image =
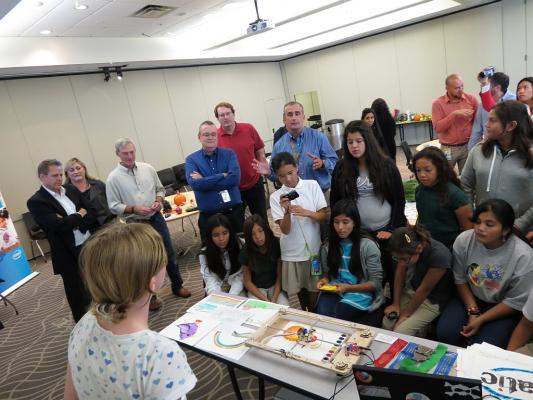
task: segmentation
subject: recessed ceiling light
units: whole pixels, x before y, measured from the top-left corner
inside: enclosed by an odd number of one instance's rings
[[[53,32],[52,31],[47,29],[45,30],[40,31],[40,34],[43,35],[49,35]]]
[[[44,5],[44,2],[42,1],[35,1],[34,5],[36,6],[34,7],[40,7]]]
[[[80,3],[77,1],[76,0],[74,7],[77,10],[84,10],[88,9],[88,5]]]

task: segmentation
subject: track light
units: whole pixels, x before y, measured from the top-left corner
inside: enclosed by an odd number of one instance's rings
[[[110,78],[110,74],[109,69],[108,67],[103,67],[105,68],[102,68],[104,75],[104,81],[107,82],[108,82]]]
[[[121,81],[123,79],[122,68],[123,67],[116,67],[115,70],[116,70],[117,80]]]

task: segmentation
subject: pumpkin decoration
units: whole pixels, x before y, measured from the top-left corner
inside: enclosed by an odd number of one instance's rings
[[[174,202],[176,206],[180,206],[185,204],[186,202],[186,196],[183,194],[179,193],[174,196]]]

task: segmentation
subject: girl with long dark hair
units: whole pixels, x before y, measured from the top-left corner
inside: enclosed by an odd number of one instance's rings
[[[342,319],[377,326],[382,314],[372,313],[380,308],[384,301],[382,286],[382,272],[379,248],[369,235],[364,235],[360,229],[360,219],[355,202],[351,199],[342,199],[333,206],[330,222],[329,241],[327,249],[322,252],[328,254],[322,264],[327,265],[327,271],[325,275],[317,284],[318,290],[326,285],[335,287],[331,293],[323,291],[320,295],[316,311],[317,313]]]
[[[199,258],[201,272],[205,285],[205,290],[208,295],[213,293],[222,292],[238,295],[243,291],[243,278],[241,266],[239,262],[239,243],[234,231],[228,218],[222,214],[218,213],[209,218],[207,222],[205,246],[201,251]]]
[[[395,141],[396,129],[396,123],[385,100],[381,98],[377,98],[372,103],[371,107],[374,111],[378,123],[384,138],[386,144],[388,149],[388,153],[393,160],[396,161],[396,145]]]
[[[533,123],[522,103],[515,101],[507,101],[496,105],[490,111],[488,121],[486,125],[487,129],[486,139],[484,143],[476,145],[470,152],[461,175],[461,182],[466,193],[470,195],[474,204],[478,205],[491,198],[498,198],[507,201],[513,209],[516,217],[515,226],[525,233],[533,224],[533,151],[531,138],[533,137]]]
[[[471,218],[472,210],[468,196],[463,192],[459,179],[442,151],[435,147],[428,147],[415,154],[413,161],[415,176],[420,185],[416,187],[415,196],[419,223],[425,226],[430,232],[432,237],[450,248],[461,231],[471,229],[472,225]]]
[[[505,348],[513,331],[521,317],[520,313],[533,287],[533,249],[513,233],[513,226],[515,221],[513,208],[506,201],[499,199],[490,199],[478,205],[473,214],[474,229],[463,232],[458,237],[453,246],[453,271],[459,298],[452,298],[444,310],[437,326],[437,334],[439,341],[459,346],[474,342],[479,343],[485,342]]]
[[[373,135],[362,121],[352,121],[346,126],[343,137],[343,146],[344,158],[337,163],[332,175],[330,201],[332,208],[339,199],[347,198],[355,200],[361,220],[361,227],[370,232],[377,241],[380,248],[385,278],[393,289],[393,275],[392,262],[387,246],[392,231],[397,228],[406,225],[406,219],[404,214],[405,198],[401,175],[393,160],[384,154]]]
[[[279,239],[275,237],[268,223],[259,214],[254,214],[245,220],[243,227],[245,242],[240,253],[239,260],[242,266],[244,285],[248,292],[248,297],[285,305],[289,305],[286,294],[282,291],[281,284],[281,253]]]
[[[362,110],[361,120],[367,124],[367,125],[372,131],[381,148],[386,155],[389,155],[389,150],[385,142],[381,129],[377,120],[375,114],[374,110],[370,108],[366,108]]]

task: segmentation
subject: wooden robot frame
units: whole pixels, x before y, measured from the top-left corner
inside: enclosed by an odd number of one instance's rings
[[[283,357],[299,361],[334,372],[340,375],[349,375],[352,371],[352,365],[357,363],[362,351],[369,349],[370,344],[375,336],[375,332],[368,328],[357,324],[303,311],[291,309],[281,309],[255,332],[251,338],[246,341],[246,345],[277,354]],[[324,351],[318,359],[315,353],[314,359],[310,354],[316,349],[320,348]],[[325,338],[321,331],[329,333],[330,338]],[[286,341],[280,346],[281,339]],[[332,340],[331,334],[335,336]],[[322,349],[327,346],[327,350]]]

